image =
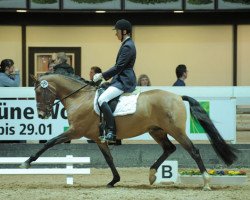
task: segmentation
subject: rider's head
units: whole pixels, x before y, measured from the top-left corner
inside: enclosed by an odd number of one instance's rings
[[[125,35],[131,35],[132,30],[132,26],[130,22],[124,19],[120,19],[122,20],[118,20],[116,23],[114,28],[117,32],[116,34],[119,40],[123,41]]]

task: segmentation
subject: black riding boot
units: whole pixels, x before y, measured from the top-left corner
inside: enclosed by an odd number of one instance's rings
[[[103,102],[101,106],[101,111],[103,112],[104,118],[106,122],[107,128],[107,132],[104,138],[105,141],[112,142],[116,142],[116,138],[115,125],[115,120],[111,110],[108,104],[109,103]]]

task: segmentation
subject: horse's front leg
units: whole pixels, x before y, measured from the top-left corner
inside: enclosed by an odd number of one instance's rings
[[[54,138],[53,138],[46,143],[44,145],[35,155],[30,156],[30,158],[25,161],[25,162],[20,165],[20,168],[30,168],[31,166],[31,162],[36,161],[41,155],[43,153],[48,149],[56,145],[61,143],[66,142],[72,139],[70,136],[72,131],[70,129],[60,135]]]
[[[120,176],[114,164],[112,154],[111,156],[110,150],[107,144],[108,143],[97,143],[98,146],[103,154],[105,159],[107,163],[111,169],[113,176],[113,178],[111,182],[107,184],[107,187],[114,187],[114,183],[115,184],[120,181]]]

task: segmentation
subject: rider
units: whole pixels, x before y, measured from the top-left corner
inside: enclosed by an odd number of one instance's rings
[[[117,38],[121,41],[121,46],[117,56],[115,65],[108,70],[102,73],[98,73],[94,75],[93,80],[95,83],[103,78],[106,80],[112,78],[110,85],[99,97],[98,102],[103,113],[107,126],[107,132],[103,140],[110,142],[116,142],[116,131],[115,120],[111,110],[108,104],[109,101],[120,95],[125,92],[134,92],[136,85],[136,77],[133,69],[136,58],[136,49],[133,41],[131,38],[132,26],[130,22],[124,19],[122,19],[117,21],[115,25],[114,30],[116,30],[116,34]]]

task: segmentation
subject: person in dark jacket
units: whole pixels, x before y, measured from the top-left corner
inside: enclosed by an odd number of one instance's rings
[[[111,110],[108,104],[109,101],[125,92],[133,92],[136,87],[136,77],[134,71],[134,65],[136,58],[136,49],[133,41],[131,38],[132,26],[130,22],[124,19],[116,21],[115,27],[116,33],[117,38],[121,41],[121,46],[117,56],[115,65],[108,70],[102,73],[98,73],[93,76],[93,81],[96,82],[102,79],[108,80],[112,78],[110,85],[99,97],[98,102],[103,113],[107,126],[107,132],[104,138],[100,138],[105,141],[112,142],[116,142],[116,133],[115,120]]]
[[[59,52],[58,54],[57,52],[56,59],[53,64],[53,71],[54,73],[65,74],[74,74],[74,70],[67,62],[67,57],[65,53],[63,52]]]
[[[186,85],[185,82],[184,82],[187,77],[187,73],[188,73],[186,66],[183,64],[181,64],[177,66],[176,69],[176,73],[177,79],[175,83],[174,82],[173,86],[184,86]]]

